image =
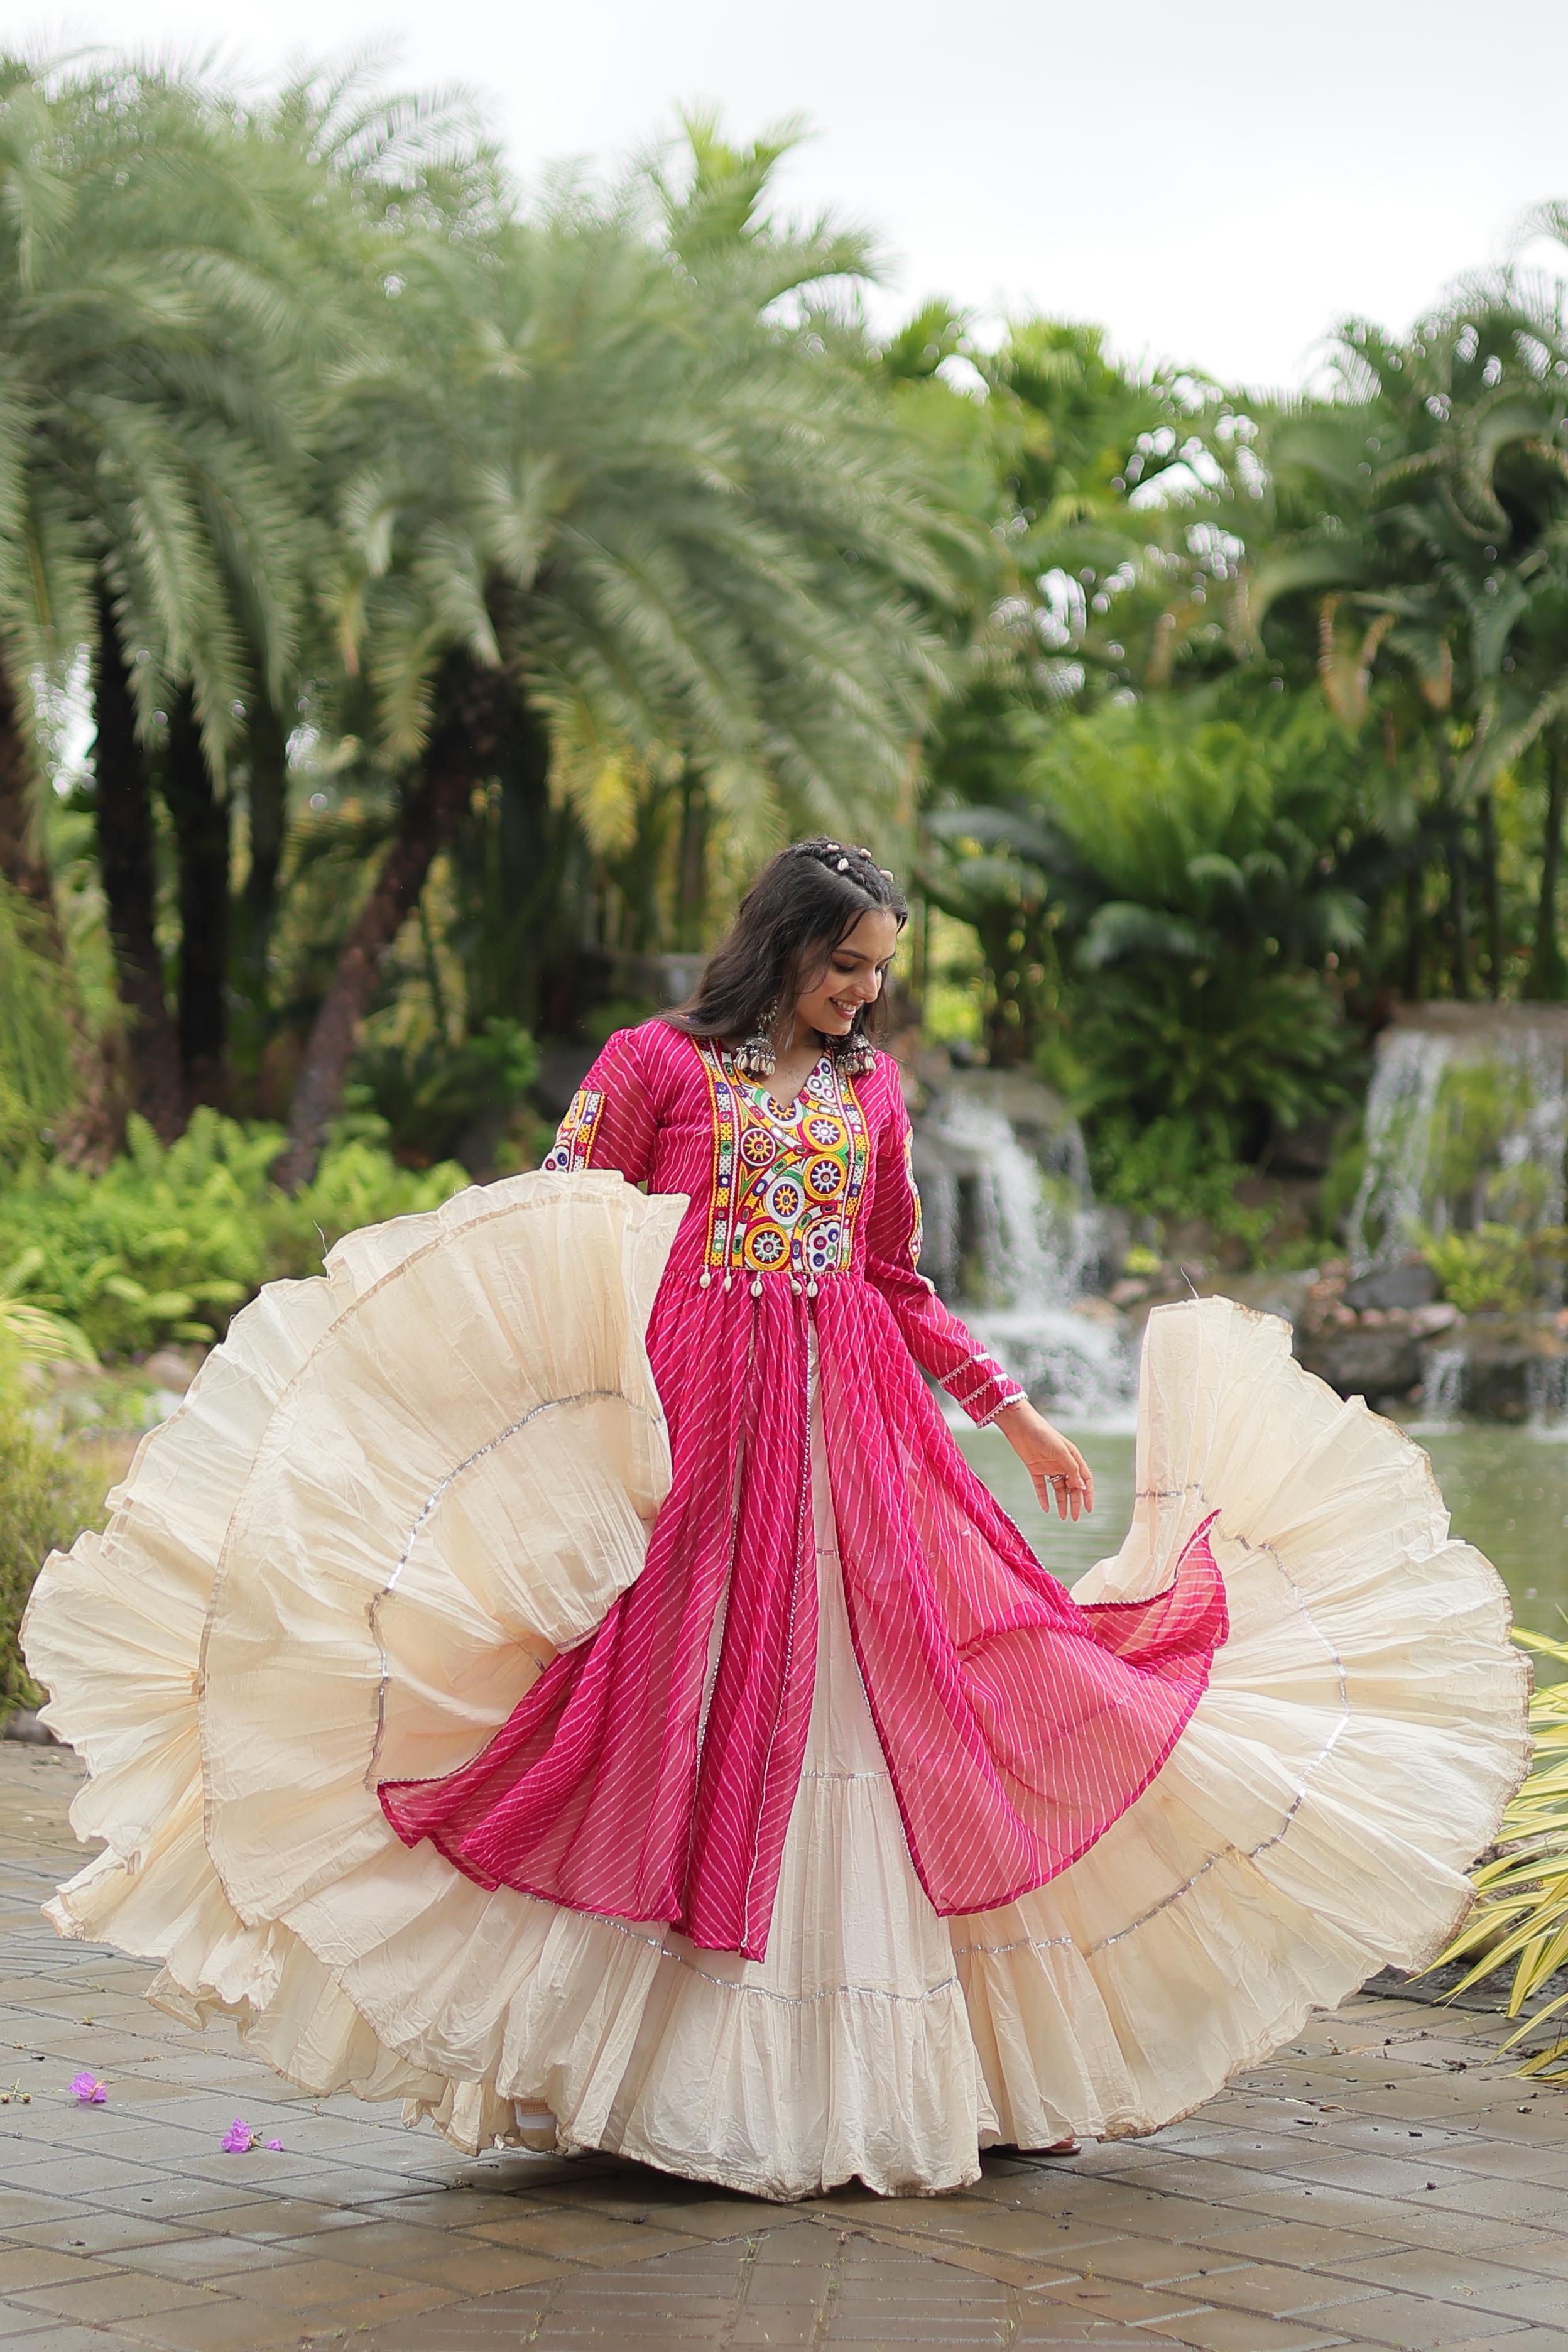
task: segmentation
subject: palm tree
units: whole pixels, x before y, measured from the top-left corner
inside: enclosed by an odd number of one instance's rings
[[[91,69],[53,77],[28,60],[0,58],[0,859],[9,878],[36,899],[47,900],[47,871],[32,808],[36,681],[68,677],[83,648],[91,654],[100,725],[99,787],[110,917],[128,1008],[138,1097],[165,1135],[181,1124],[185,1093],[154,935],[148,754],[176,703],[195,732],[205,773],[220,788],[243,711],[261,692],[277,692],[297,631],[304,573],[298,488],[305,418],[304,354],[324,326],[318,289],[304,278],[289,237],[300,197],[235,112],[204,89],[153,73]]]
[[[1453,989],[1470,992],[1468,825],[1477,827],[1490,992],[1500,987],[1503,950],[1491,790],[1498,778],[1549,741],[1568,713],[1568,666],[1560,623],[1568,592],[1563,530],[1568,520],[1568,394],[1559,372],[1568,342],[1557,294],[1507,274],[1465,287],[1402,342],[1352,321],[1339,338],[1339,396],[1274,417],[1264,438],[1272,530],[1262,530],[1241,587],[1246,628],[1268,643],[1269,616],[1296,617],[1331,707],[1354,729],[1376,708],[1390,739],[1405,742],[1434,780],[1425,824],[1447,866]],[[1558,953],[1550,916],[1539,926],[1532,987],[1547,984]],[[1549,793],[1545,872],[1554,877],[1552,827],[1562,828],[1562,796]]]
[[[297,1184],[312,1168],[385,953],[431,866],[491,778],[538,813],[535,833],[562,837],[550,796],[566,800],[589,840],[625,838],[628,796],[698,776],[708,804],[759,843],[794,824],[896,821],[920,718],[942,672],[940,642],[914,600],[945,593],[940,521],[882,404],[806,324],[780,323],[774,305],[859,252],[826,229],[771,236],[754,219],[765,173],[758,157],[699,143],[688,209],[645,173],[605,200],[567,188],[536,217],[412,242],[400,265],[396,353],[343,385],[341,515],[357,562],[339,588],[344,638],[374,686],[387,754],[405,776],[396,831],[317,1019],[296,1097],[283,1180]],[[547,860],[534,887],[558,889]]]

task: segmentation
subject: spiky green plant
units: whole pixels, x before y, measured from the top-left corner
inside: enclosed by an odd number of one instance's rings
[[[1535,1749],[1530,1774],[1506,1808],[1496,1854],[1473,1874],[1478,1899],[1458,1934],[1436,1965],[1472,1961],[1455,1993],[1512,1970],[1506,2013],[1521,2021],[1503,2047],[1514,2047],[1568,2010],[1568,1990],[1547,1994],[1553,1977],[1568,1963],[1568,1678],[1535,1691],[1529,1712]],[[1559,2076],[1568,2074],[1568,2028],[1561,2024],[1556,2039],[1525,2061],[1522,2073]],[[1568,1673],[1568,1641],[1516,1628],[1516,1640]]]

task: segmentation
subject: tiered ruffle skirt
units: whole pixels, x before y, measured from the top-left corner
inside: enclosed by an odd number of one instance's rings
[[[1496,1571],[1453,1539],[1426,1455],[1397,1429],[1300,1371],[1284,1325],[1217,1299],[1156,1310],[1142,1357],[1135,1521],[1120,1551],[1075,1588],[1084,1601],[1154,1591],[1210,1513],[1232,1623],[1195,1714],[1154,1782],[1076,1864],[1005,1910],[941,1919],[916,1878],[850,1641],[816,1405],[812,1443],[820,1636],[813,1718],[764,1961],[697,1948],[663,1925],[602,1918],[468,1882],[428,1846],[403,1847],[380,1811],[377,1782],[452,1770],[511,1712],[548,1651],[582,1638],[636,1575],[668,1475],[668,1444],[642,1335],[681,1204],[583,1175],[515,1179],[342,1244],[321,1281],[273,1286],[238,1318],[174,1417],[142,1444],[105,1531],[47,1563],[26,1621],[27,1660],[52,1694],[48,1719],[89,1768],[72,1821],[106,1847],[47,1907],[57,1927],[160,1962],[151,1997],[194,2025],[228,2014],[254,2051],[307,2090],[400,2099],[465,2148],[538,2137],[546,2114],[562,2147],[600,2148],[779,2199],[858,2178],[879,2191],[940,2190],[974,2179],[983,2146],[1142,2134],[1191,2109],[1383,1966],[1418,1967],[1440,1948],[1470,1900],[1467,1873],[1527,1764],[1526,1677]]]

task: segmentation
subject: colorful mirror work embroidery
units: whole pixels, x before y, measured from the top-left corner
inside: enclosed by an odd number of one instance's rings
[[[851,1082],[842,1080],[826,1055],[792,1106],[780,1105],[762,1086],[741,1078],[722,1048],[704,1041],[700,1049],[713,1103],[716,1145],[703,1284],[721,1274],[728,1283],[739,1272],[759,1288],[762,1275],[788,1273],[795,1286],[814,1296],[821,1277],[849,1266],[855,1220],[863,1192],[868,1155],[865,1120]]]

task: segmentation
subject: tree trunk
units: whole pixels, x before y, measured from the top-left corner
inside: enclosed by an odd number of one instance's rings
[[[4,667],[0,664],[0,875],[45,915],[51,936],[58,940],[51,877],[37,847],[32,820],[30,763],[16,702]]]
[[[1500,997],[1503,975],[1504,940],[1495,808],[1492,793],[1489,788],[1479,793],[1477,803],[1477,820],[1480,851],[1480,868],[1488,966],[1487,992],[1494,1002]]]
[[[268,1001],[267,959],[277,907],[279,877],[287,829],[288,772],[288,729],[268,700],[259,697],[248,714],[248,865],[237,911],[237,962],[244,992],[258,1009]]]
[[[193,696],[187,688],[172,709],[163,783],[176,841],[181,941],[178,982],[178,1036],[186,1102],[217,1104],[225,1097],[230,842],[230,809],[216,793],[204,751]]]
[[[1450,824],[1446,835],[1446,853],[1449,877],[1449,919],[1452,934],[1451,959],[1453,994],[1458,1001],[1468,1001],[1471,994],[1471,971],[1468,869],[1461,828],[1457,819]]]
[[[1568,805],[1568,745],[1560,730],[1553,729],[1546,736],[1548,791],[1542,853],[1535,937],[1530,968],[1521,994],[1533,1001],[1560,1001],[1568,996],[1568,964],[1564,959],[1557,924],[1557,898],[1561,871],[1564,817]]]
[[[1423,915],[1423,873],[1419,864],[1413,864],[1406,868],[1404,877],[1405,949],[1403,991],[1405,1002],[1421,1002],[1423,992],[1422,922]]]
[[[121,1002],[127,1013],[133,1103],[165,1142],[182,1133],[185,1117],[178,1038],[164,999],[161,961],[155,940],[155,878],[152,797],[146,764],[135,730],[134,708],[111,604],[106,591],[100,590],[100,635],[96,688],[97,739],[94,755],[99,863]]]
[[[288,1146],[274,1168],[275,1180],[292,1192],[310,1181],[315,1171],[328,1127],[337,1115],[362,1022],[370,1007],[381,966],[404,920],[416,905],[434,857],[452,840],[470,806],[475,786],[494,773],[500,761],[510,714],[510,692],[503,673],[480,669],[466,657],[452,657],[437,697],[437,718],[417,782],[405,800],[399,822],[370,893],[347,941],[310,1034],[291,1109]]]

